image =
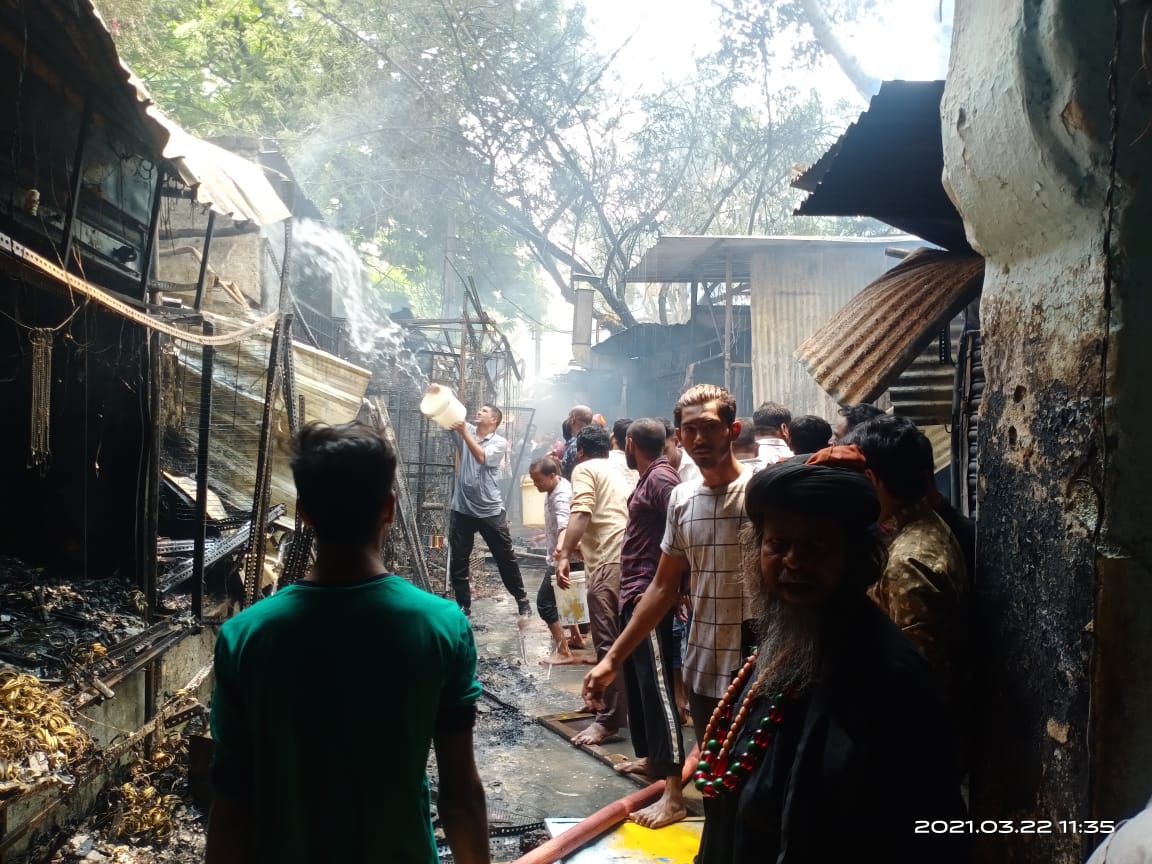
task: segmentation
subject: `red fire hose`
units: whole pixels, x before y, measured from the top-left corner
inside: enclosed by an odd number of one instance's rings
[[[600,809],[563,833],[515,860],[512,864],[551,864],[626,820],[630,813],[653,802],[663,793],[666,780],[659,780]],[[694,772],[699,758],[699,748],[695,747],[685,761],[681,778],[682,784],[686,784]]]

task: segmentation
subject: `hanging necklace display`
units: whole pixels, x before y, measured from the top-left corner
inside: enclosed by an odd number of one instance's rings
[[[47,470],[51,457],[49,444],[50,426],[51,383],[52,373],[51,364],[54,333],[53,328],[33,328],[30,333],[31,353],[30,448],[29,467],[37,467],[43,475]]]

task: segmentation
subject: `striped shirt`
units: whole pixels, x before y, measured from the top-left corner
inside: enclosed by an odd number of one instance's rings
[[[621,577],[620,610],[624,609],[627,603],[643,594],[653,579],[661,556],[661,543],[667,524],[667,511],[672,492],[680,482],[680,476],[664,456],[650,464],[628,500],[628,520],[621,553]]]
[[[752,590],[744,585],[740,533],[747,520],[744,508],[745,489],[751,473],[746,471],[726,486],[712,487],[684,483],[675,488],[669,503],[667,525],[661,548],[664,553],[687,562],[691,570],[691,593],[693,617],[683,666],[686,684],[697,694],[720,699],[743,662],[741,630],[742,622],[752,619]]]

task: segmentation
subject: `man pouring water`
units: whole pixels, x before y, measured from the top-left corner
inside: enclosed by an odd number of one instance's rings
[[[495,559],[503,584],[516,601],[518,615],[531,615],[531,608],[511,540],[506,513],[499,486],[499,471],[509,451],[508,440],[495,433],[502,421],[502,412],[495,405],[483,404],[476,413],[475,424],[468,423],[462,418],[463,409],[447,389],[432,385],[420,409],[451,431],[458,440],[459,458],[449,526],[450,578],[456,601],[467,616],[471,611],[471,588],[469,578],[469,564],[476,533],[480,534]],[[425,405],[433,396],[442,408],[438,411],[426,410]],[[458,412],[455,417],[449,415],[452,407]]]

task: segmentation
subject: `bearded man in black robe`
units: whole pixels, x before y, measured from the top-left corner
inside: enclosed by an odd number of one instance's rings
[[[705,796],[706,820],[698,864],[828,864],[873,859],[891,864],[951,864],[968,860],[968,831],[948,717],[931,668],[908,639],[865,594],[884,569],[885,549],[874,527],[880,505],[867,478],[842,468],[782,463],[765,469],[749,481],[745,503],[754,534],[748,538],[748,577],[757,586],[760,646],[713,716],[694,782]]]

